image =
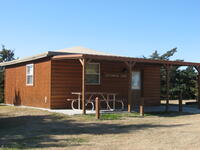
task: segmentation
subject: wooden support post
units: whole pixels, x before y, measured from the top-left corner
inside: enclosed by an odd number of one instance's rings
[[[132,70],[135,64],[135,62],[125,62],[126,65],[128,69],[128,112],[131,112],[132,102],[132,86],[131,88],[132,84]]]
[[[133,65],[129,64],[128,77],[128,112],[131,112],[132,98],[132,91],[131,87],[132,79],[132,66]]]
[[[83,59],[79,62],[82,62],[82,114],[86,114],[85,101],[85,83],[86,77],[85,79],[86,65],[86,61],[87,60]]]
[[[182,112],[182,91],[180,92],[179,103],[179,112]]]
[[[169,93],[170,79],[170,66],[166,66],[166,112],[170,111],[169,110]]]
[[[140,108],[140,116],[144,116],[144,97],[141,97]]]
[[[198,74],[197,85],[198,83],[198,96],[197,97],[198,107],[200,110],[200,71]]]
[[[85,95],[86,91],[86,84],[85,86],[86,80],[86,65],[87,63],[93,61],[90,59],[86,59],[83,58],[79,59],[79,60],[82,66],[82,112],[83,110],[82,114],[86,114],[86,109],[85,105],[86,93]]]
[[[144,116],[144,108],[145,102],[144,95],[143,84],[143,80],[144,70],[142,70],[141,73],[141,80],[142,78],[141,87],[141,92],[140,105],[140,116]]]
[[[95,103],[96,107],[95,105],[96,113],[96,119],[100,119],[100,102],[98,97],[96,97],[95,99]]]
[[[198,72],[197,79],[198,93],[197,97],[198,107],[200,110],[200,66],[194,66],[195,68]]]

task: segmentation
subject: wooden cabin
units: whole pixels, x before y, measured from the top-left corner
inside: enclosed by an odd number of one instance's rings
[[[27,58],[14,60],[9,62],[0,63],[5,69],[5,103],[9,104],[29,106],[54,109],[63,108],[71,109],[71,102],[67,99],[75,99],[76,95],[71,94],[74,92],[82,92],[82,101],[84,105],[86,97],[86,92],[104,92],[117,93],[117,99],[122,99],[129,112],[133,106],[138,106],[142,96],[145,100],[144,104],[150,106],[156,106],[160,105],[160,67],[164,65],[167,69],[171,65],[186,66],[190,65],[194,66],[198,69],[200,65],[199,63],[194,63],[171,61],[166,61],[154,60],[139,58],[123,57],[96,51],[81,47],[74,47],[61,50],[53,51],[49,51],[45,53]]]

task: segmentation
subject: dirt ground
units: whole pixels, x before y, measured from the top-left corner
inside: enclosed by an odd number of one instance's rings
[[[191,114],[174,112],[166,113],[149,114],[142,118],[136,115],[124,115],[119,118],[113,118],[105,120],[96,120],[92,115],[82,116],[68,116],[39,110],[9,106],[0,106],[0,145],[1,149],[72,149],[81,150],[85,149],[89,150],[93,149],[100,150],[200,150],[200,114]]]

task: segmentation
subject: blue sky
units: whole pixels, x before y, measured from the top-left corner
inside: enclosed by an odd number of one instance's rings
[[[178,47],[178,53],[171,59],[183,59],[186,61],[193,61],[200,62],[200,0],[123,0],[0,0],[0,44],[4,44],[8,48],[14,49],[17,57],[23,57],[41,53],[50,50],[60,49],[75,46],[81,46],[116,54],[136,57],[149,56],[155,49],[162,53],[175,47]]]

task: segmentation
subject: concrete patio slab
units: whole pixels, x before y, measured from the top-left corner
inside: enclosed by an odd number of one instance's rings
[[[16,106],[14,107],[28,108],[42,110],[52,112],[64,114],[69,115],[78,115],[82,114],[82,110],[63,109],[50,109],[42,108],[27,106]],[[161,112],[165,111],[165,106],[163,105],[159,106],[154,106],[144,107],[144,111],[147,112]],[[183,112],[196,114],[200,114],[200,109],[193,107],[184,105],[183,108]],[[114,113],[112,112],[119,113],[124,113],[122,112],[126,113],[127,111],[128,110],[120,111],[115,111],[101,110],[101,113]],[[170,105],[169,107],[169,111],[177,111],[178,113],[178,105]],[[86,110],[86,114],[95,114],[95,111],[90,110]],[[139,112],[139,108],[134,108],[132,112]],[[0,104],[0,105],[4,105],[13,106],[15,105],[4,104]]]

